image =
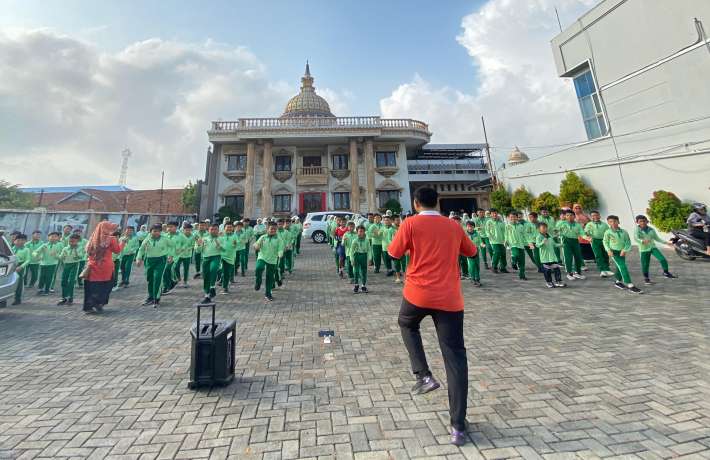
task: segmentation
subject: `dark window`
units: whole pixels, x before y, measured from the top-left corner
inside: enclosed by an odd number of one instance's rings
[[[275,159],[275,171],[291,171],[291,157],[289,156],[276,156]]]
[[[382,208],[386,205],[387,202],[392,199],[399,200],[399,191],[395,190],[389,190],[387,191],[378,191],[378,195],[379,207]]]
[[[333,156],[333,170],[345,170],[349,169],[349,156],[345,154],[337,154]]]
[[[244,209],[244,195],[235,195],[233,196],[225,196],[225,206],[229,207],[232,211],[241,216],[243,215]]]
[[[310,220],[313,221],[322,221],[323,217],[323,215],[313,215]]]
[[[376,152],[376,167],[396,167],[396,152]]]
[[[291,212],[291,195],[276,195],[273,200],[274,204],[274,212]]]
[[[605,120],[598,94],[591,71],[587,71],[574,78],[574,84],[589,141],[598,138],[607,135],[607,129]]]
[[[350,209],[350,192],[334,192],[333,195],[333,207],[337,210]]]
[[[247,156],[245,155],[227,155],[227,171],[246,171]]]
[[[303,167],[320,167],[321,165],[321,156],[304,156],[303,159]]]

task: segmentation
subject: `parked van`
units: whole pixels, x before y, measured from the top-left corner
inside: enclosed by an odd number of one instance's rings
[[[363,216],[345,211],[327,211],[325,212],[318,212],[308,213],[305,218],[303,224],[303,230],[302,234],[303,238],[311,238],[314,243],[323,243],[327,242],[326,225],[327,216],[333,215],[339,217],[344,217],[350,220],[354,215],[356,218],[356,223],[365,218]]]
[[[16,259],[5,236],[0,231],[0,307],[5,307],[9,298],[13,297],[19,277],[15,271],[16,263]]]

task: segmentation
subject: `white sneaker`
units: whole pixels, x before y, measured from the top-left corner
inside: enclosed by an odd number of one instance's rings
[[[578,273],[574,273],[573,276],[573,278],[581,280],[587,279],[585,278],[587,277]]]
[[[614,276],[614,272],[610,271],[605,271],[607,272],[603,272],[609,277]]]
[[[576,278],[572,275],[574,274],[567,274],[566,276],[568,280],[573,280]]]

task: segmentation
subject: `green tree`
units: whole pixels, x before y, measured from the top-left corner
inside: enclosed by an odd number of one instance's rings
[[[512,207],[516,209],[523,210],[529,209],[535,197],[522,185],[512,193],[511,199],[511,203]]]
[[[198,195],[197,190],[197,186],[190,181],[183,189],[181,196],[181,203],[185,211],[192,213],[198,212],[199,208]]]
[[[4,180],[0,179],[0,208],[11,209],[30,209],[34,207],[34,198],[33,194],[21,191],[18,186],[10,183]]]
[[[225,205],[219,208],[217,212],[219,217],[219,223],[221,223],[225,217],[229,217],[232,222],[243,218],[230,207]]]
[[[391,198],[385,203],[384,207],[379,210],[383,213],[389,210],[391,211],[393,215],[400,215],[402,212],[402,207],[400,203],[397,199]]]
[[[565,179],[561,181],[560,185],[559,204],[562,206],[570,206],[575,203],[579,204],[586,210],[596,209],[599,203],[596,192],[589,186],[575,173],[571,171],[566,174]]]
[[[557,216],[559,213],[560,206],[558,197],[550,192],[542,192],[538,197],[534,199],[531,205],[531,209],[535,212],[539,213],[542,208],[548,209],[553,216]]]
[[[496,208],[501,215],[506,215],[513,209],[511,201],[511,195],[508,191],[503,185],[499,185],[496,189],[491,192],[490,197],[492,207]]]
[[[674,194],[667,191],[660,190],[654,192],[652,197],[649,201],[649,206],[647,212],[652,224],[662,231],[667,232],[685,227],[687,217],[692,211],[692,205],[688,203],[682,203],[680,199]]]

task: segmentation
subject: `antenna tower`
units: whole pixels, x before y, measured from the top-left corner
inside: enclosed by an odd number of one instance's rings
[[[122,162],[120,176],[118,181],[118,185],[124,186],[126,185],[128,168],[128,160],[132,155],[131,149],[126,148],[121,152],[122,158]]]

